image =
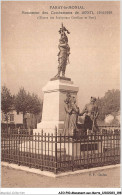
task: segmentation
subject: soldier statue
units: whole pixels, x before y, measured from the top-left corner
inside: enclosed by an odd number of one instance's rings
[[[76,132],[77,128],[77,123],[79,111],[79,109],[77,105],[75,96],[70,95],[72,94],[67,94],[67,97],[65,101],[64,100],[65,104],[64,108],[66,113],[65,117],[64,126],[64,135],[74,136]]]
[[[99,113],[98,112],[98,107],[96,103],[96,99],[95,97],[91,97],[90,103],[86,104],[85,108],[83,110],[79,115],[79,116],[83,116],[81,115],[85,114],[85,118],[84,125],[85,134],[87,134],[87,130],[91,130],[91,131],[96,133],[99,129],[98,130],[97,119]]]
[[[68,35],[69,34],[71,33],[63,26],[63,22],[62,24],[62,27],[60,28],[59,33],[61,36],[59,40],[59,44],[58,46],[59,50],[58,57],[58,64],[59,62],[58,69],[58,73],[55,77],[57,78],[61,76],[60,75],[62,72],[62,77],[65,77],[66,66],[69,62],[70,48],[68,44],[68,38],[66,34],[66,31]]]

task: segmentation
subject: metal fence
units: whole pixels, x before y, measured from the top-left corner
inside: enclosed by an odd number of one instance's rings
[[[70,170],[74,171],[75,170],[88,168],[92,167],[101,166],[120,163],[120,129],[115,131],[103,132],[102,131],[96,134],[83,135],[74,137],[70,136],[66,136],[58,135],[56,129],[55,135],[51,134],[45,134],[42,130],[41,134],[36,134],[17,133],[17,131],[9,133],[6,131],[1,133],[1,160],[6,162],[18,164],[19,166],[22,165],[32,168],[36,168],[42,170],[46,170],[51,171],[56,173]]]

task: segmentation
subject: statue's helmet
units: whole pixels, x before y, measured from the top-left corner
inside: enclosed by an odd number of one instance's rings
[[[69,103],[70,102],[71,94],[69,93],[66,94],[66,99],[64,101],[65,103]]]

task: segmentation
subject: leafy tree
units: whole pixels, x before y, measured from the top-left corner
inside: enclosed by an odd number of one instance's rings
[[[20,88],[20,89],[17,95],[16,94],[15,103],[15,107],[17,111],[17,112],[21,112],[26,113],[27,109],[28,102],[27,95],[27,94],[24,88]]]
[[[9,89],[5,86],[2,86],[1,97],[1,109],[6,115],[11,109],[11,107],[13,103],[13,99]]]
[[[39,97],[33,93],[31,97],[31,103],[32,101],[31,105],[31,109],[30,112],[32,112],[34,114],[39,114],[42,110],[42,104],[41,99],[37,98]]]
[[[99,118],[100,120],[104,120],[106,115],[110,114],[114,114],[114,115],[119,112],[120,108],[120,92],[117,88],[116,91],[114,88],[113,90],[109,90],[106,92],[104,97],[100,98],[97,99],[97,103],[99,108]]]
[[[16,94],[15,103],[15,107],[17,112],[22,112],[23,114],[23,125],[25,128],[25,119],[24,121],[25,114],[28,110],[28,103],[29,105],[28,95],[24,88],[20,88],[20,89],[17,95]]]
[[[31,95],[29,92],[27,93],[24,88],[20,88],[20,89],[17,95],[16,94],[15,103],[15,107],[18,113],[19,112],[23,112],[23,125],[25,128],[25,122],[24,118],[26,113],[39,114],[41,111],[42,106],[41,101],[38,97],[37,95],[33,94]]]
[[[39,99],[37,95],[33,93],[29,98],[30,99],[29,108],[29,113],[35,114],[34,115],[35,121],[36,123],[34,124],[37,124],[39,118],[39,114],[41,114],[42,108],[42,103],[41,99]],[[40,116],[41,118],[41,115]]]
[[[8,127],[8,123],[9,111],[10,111],[13,104],[13,98],[9,89],[4,85],[3,87],[2,85],[1,98],[1,109],[4,114],[5,114],[5,118],[7,122],[7,129]]]

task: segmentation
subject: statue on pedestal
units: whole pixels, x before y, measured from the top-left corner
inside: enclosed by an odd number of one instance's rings
[[[79,112],[79,108],[76,103],[76,99],[75,96],[72,96],[71,99],[71,107],[72,109],[70,118],[69,129],[69,135],[74,136],[75,136],[75,134],[77,130],[77,125]]]
[[[85,114],[84,129],[86,134],[87,134],[87,130],[91,130],[93,132],[97,132],[99,130],[98,127],[97,122],[97,118],[99,113],[98,111],[98,107],[96,103],[96,99],[95,97],[91,97],[90,103],[86,104],[86,105],[83,110],[79,115],[79,116],[83,116],[81,115]]]
[[[70,93],[67,93],[66,96],[67,96],[65,100],[63,101],[65,102],[64,107],[65,113],[64,128],[64,135],[68,136],[69,134],[69,130],[70,118],[72,110],[71,105],[71,97]]]
[[[58,69],[58,74],[54,77],[56,78],[60,77],[61,72],[62,73],[62,77],[65,77],[66,66],[69,62],[70,48],[68,44],[68,38],[66,34],[66,31],[68,35],[69,34],[71,33],[63,26],[63,22],[62,24],[62,27],[60,28],[59,33],[61,36],[59,40],[59,44],[58,46],[59,50],[58,57],[58,64],[59,62]]]
[[[71,94],[67,94],[67,97],[65,101],[63,102],[65,102],[65,106],[64,106],[66,114],[65,116],[64,127],[64,135],[69,136],[67,135],[71,136],[75,136],[74,135],[77,129],[77,123],[79,111],[79,109],[76,103],[76,99],[75,97],[70,95]]]

